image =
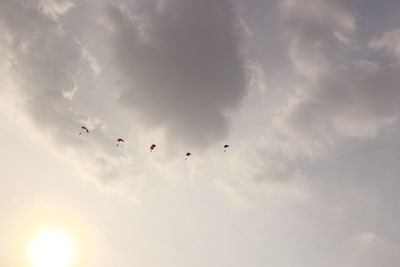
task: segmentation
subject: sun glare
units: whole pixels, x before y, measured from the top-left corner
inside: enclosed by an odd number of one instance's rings
[[[28,256],[31,264],[35,267],[68,267],[72,262],[75,256],[74,246],[72,241],[67,234],[62,231],[55,229],[48,229],[40,232],[36,235],[30,244],[28,248]]]

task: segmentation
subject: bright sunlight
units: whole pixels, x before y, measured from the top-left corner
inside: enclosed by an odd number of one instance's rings
[[[68,235],[62,231],[55,229],[47,229],[38,233],[34,238],[30,244],[28,248],[28,256],[31,264],[35,267],[68,267],[72,262],[75,256],[74,246],[72,241]]]

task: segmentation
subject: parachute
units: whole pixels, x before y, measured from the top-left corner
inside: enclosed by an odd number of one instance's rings
[[[230,146],[226,144],[224,146],[224,153],[227,149],[227,148],[231,147]]]
[[[120,138],[119,138],[115,141],[119,142],[115,145],[118,147],[119,145],[119,143],[124,142],[125,142],[124,139]]]
[[[157,144],[152,144],[150,147],[150,152],[151,152],[155,149],[156,145]]]
[[[187,160],[190,155],[191,157],[191,153],[189,151],[188,153],[187,151],[185,160]]]
[[[85,126],[81,126],[81,130],[82,128],[85,132],[86,130],[86,133],[89,133],[89,131]],[[81,135],[82,135],[83,131],[82,131],[78,134]]]

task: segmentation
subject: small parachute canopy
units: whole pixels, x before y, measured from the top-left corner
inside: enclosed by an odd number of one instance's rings
[[[87,132],[85,133],[89,133],[89,131],[87,127],[83,126],[81,126],[81,129],[85,131]],[[82,135],[83,131],[82,131],[78,134],[81,135]]]
[[[156,145],[157,144],[152,144],[150,147],[150,152],[151,152],[155,149]]]
[[[115,141],[119,142],[115,145],[118,147],[119,145],[119,143],[124,142],[125,142],[124,139],[120,138],[119,138]]]
[[[188,152],[186,154],[187,157],[191,156],[191,154],[192,153]]]
[[[230,146],[226,144],[224,146],[224,153],[227,149],[227,148],[231,147]]]

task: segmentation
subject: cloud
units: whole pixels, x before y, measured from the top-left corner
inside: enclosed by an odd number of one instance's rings
[[[70,9],[74,7],[75,7],[75,3],[73,1],[65,0],[58,1],[50,0],[39,0],[39,8],[41,12],[46,15],[50,18],[54,20],[57,20],[59,16],[63,15],[66,12]]]
[[[174,0],[163,3],[162,9],[153,1],[137,1],[134,8],[122,7],[110,7],[109,12],[117,30],[115,34],[115,48],[116,62],[122,74],[124,89],[120,97],[120,101],[139,115],[143,124],[150,128],[165,127],[168,139],[177,143],[199,148],[203,148],[224,138],[228,132],[227,112],[237,108],[246,91],[245,65],[240,48],[240,25],[231,1],[221,0],[190,1]]]
[[[371,267],[379,265],[379,266],[392,267],[396,266],[400,260],[400,256],[399,255],[400,249],[399,245],[388,240],[372,232],[365,232],[360,234],[356,235],[352,238],[352,249],[353,251],[350,257],[349,262],[354,266],[371,266]]]
[[[43,3],[53,6],[53,1],[41,1],[26,5],[13,1],[3,1],[1,24],[9,68],[28,117],[60,147],[71,149],[88,162],[91,170],[104,181],[140,176],[145,167],[133,170],[133,166],[145,165],[144,155],[133,147],[145,147],[155,139],[166,151],[159,160],[165,160],[167,166],[174,166],[174,160],[187,151],[208,149],[234,136],[234,143],[241,143],[243,156],[228,164],[233,170],[231,175],[250,183],[288,181],[303,179],[302,165],[294,160],[293,156],[313,156],[347,138],[375,137],[383,127],[393,124],[398,118],[398,64],[346,58],[346,53],[351,52],[347,40],[356,39],[356,19],[345,1],[306,1],[301,5],[294,1],[281,1],[282,27],[288,46],[288,57],[297,74],[292,77],[289,72],[286,83],[273,88],[264,80],[268,75],[261,63],[246,58],[243,42],[243,23],[236,14],[235,6],[229,1],[194,1],[172,0],[168,1],[102,2],[95,6],[91,1],[79,5],[69,1],[60,2],[56,19],[43,12]],[[76,130],[83,124],[88,125],[93,131],[90,139],[76,139]],[[288,97],[276,102],[267,100],[282,88],[288,91],[295,89]],[[128,139],[126,150],[115,152],[113,142],[118,136]],[[235,133],[229,131],[229,123],[235,126]],[[169,167],[157,166],[164,171]],[[15,20],[20,15],[24,20]]]
[[[347,42],[355,29],[355,18],[348,9],[345,1],[308,0],[299,2],[299,1],[286,0],[280,2],[283,28],[287,39],[289,40],[289,54],[295,68],[299,73],[310,78],[314,78],[323,73],[327,73],[334,62],[328,55],[334,55],[338,50],[338,46],[334,41]]]
[[[387,52],[390,55],[395,57],[400,58],[400,29],[396,29],[385,33],[378,37],[373,38],[369,43],[369,47]]]
[[[355,31],[355,17],[349,12],[350,8],[344,1],[307,1],[305,5],[299,5],[292,1],[282,1],[283,24],[289,44],[289,54],[297,73],[304,77],[293,84],[294,91],[290,96],[286,105],[281,110],[275,121],[277,127],[280,131],[277,138],[283,138],[282,144],[289,154],[304,153],[314,156],[346,138],[372,137],[376,135],[379,129],[396,121],[399,115],[399,102],[400,94],[398,88],[399,79],[397,74],[400,69],[398,64],[391,64],[375,61],[362,60],[345,56],[353,50],[348,41],[343,41],[343,35],[351,37]],[[375,40],[371,44],[376,47],[382,43]],[[338,31],[342,37],[337,39]]]
[[[389,125],[397,120],[399,116],[399,108],[400,93],[398,89],[400,65],[378,65],[377,69],[367,72],[351,69],[343,73],[338,73],[322,77],[313,82],[312,85],[298,89],[282,112],[281,116],[276,123],[288,138],[288,143],[298,145],[301,151],[316,152],[345,138],[360,137],[374,137],[382,126]],[[295,141],[290,143],[290,139]]]
[[[27,119],[27,129],[41,136],[43,141],[51,144],[77,162],[85,174],[105,183],[120,180],[139,181],[144,171],[156,175],[160,173],[146,170],[146,156],[137,147],[147,147],[150,142],[155,142],[164,148],[157,161],[165,161],[165,165],[154,168],[165,174],[177,158],[188,150],[204,150],[222,140],[229,132],[227,113],[238,108],[242,99],[246,94],[248,68],[242,51],[241,28],[234,6],[230,1],[138,1],[125,4],[108,1],[97,2],[49,1],[34,1],[27,3],[6,0],[0,3],[0,23],[2,55],[7,55],[5,64],[1,68],[3,76],[10,76],[12,87],[3,89],[2,95],[19,103],[11,107],[15,113],[22,112],[21,118]],[[87,125],[91,130],[90,138],[76,138],[81,125]],[[114,139],[123,136],[128,144],[119,150],[115,150]],[[249,77],[254,85],[255,79],[250,72]]]
[[[213,184],[239,205],[248,209],[234,210],[235,217],[226,216],[221,229],[233,222],[231,236],[246,260],[254,261],[254,266],[265,266],[265,247],[270,246],[268,260],[274,266],[392,266],[398,262],[397,216],[399,159],[398,124],[400,99],[397,30],[385,30],[383,35],[368,31],[367,36],[374,36],[370,42],[361,42],[358,33],[361,10],[353,10],[353,2],[324,0],[280,1],[280,13],[265,17],[257,1],[248,1],[247,11],[239,18],[231,1],[216,0],[122,1],[34,1],[28,2],[5,0],[0,2],[0,55],[4,60],[0,66],[0,76],[5,85],[1,87],[1,107],[22,115],[13,117],[24,124],[30,135],[42,138],[44,144],[54,148],[68,160],[79,166],[85,175],[128,192],[136,200],[140,198],[140,190],[146,190],[163,212],[171,209],[171,202],[159,200],[173,198],[180,189],[182,194],[175,204],[179,213],[195,203],[205,212],[199,218],[210,218],[210,206],[218,216],[225,216],[229,210],[220,192],[208,185]],[[77,136],[81,125],[89,126],[90,135]],[[252,53],[273,63],[249,60],[248,55]],[[274,0],[261,4],[274,14]],[[128,141],[116,149],[114,142],[118,136]],[[185,162],[183,155],[189,149],[194,156]],[[157,149],[149,154],[148,145],[157,142]],[[242,44],[242,31],[247,31],[248,40]],[[387,53],[386,58],[375,57],[381,50]],[[223,152],[225,142],[231,145],[229,151]],[[264,24],[255,27],[262,15]],[[268,48],[264,40],[276,43]],[[235,237],[238,228],[244,233]],[[147,217],[142,225],[148,226]],[[267,33],[260,31],[265,25]]]
[[[104,122],[95,115],[95,111],[89,112],[82,112],[87,108],[94,108],[86,101],[82,101],[82,89],[90,80],[93,84],[94,78],[99,71],[99,67],[94,69],[96,61],[86,49],[84,45],[76,40],[74,34],[67,29],[59,21],[71,5],[64,6],[60,1],[56,4],[50,1],[31,2],[26,5],[19,1],[2,1],[0,5],[1,15],[0,24],[1,30],[7,38],[2,40],[3,48],[8,56],[6,66],[3,70],[13,81],[12,88],[4,88],[4,93],[8,92],[9,102],[12,98],[18,105],[12,107],[14,113],[19,114],[23,112],[24,116],[15,116],[28,120],[21,119],[32,135],[40,135],[43,142],[54,145],[72,158],[79,158],[78,163],[84,165],[87,172],[102,181],[126,177],[126,156],[122,155],[116,156],[112,149],[114,137],[99,129],[112,125]],[[93,130],[92,139],[75,138],[82,124],[86,124]],[[48,18],[49,13],[59,16],[57,20]],[[89,92],[93,85],[84,88]],[[66,8],[61,8],[59,4]]]

